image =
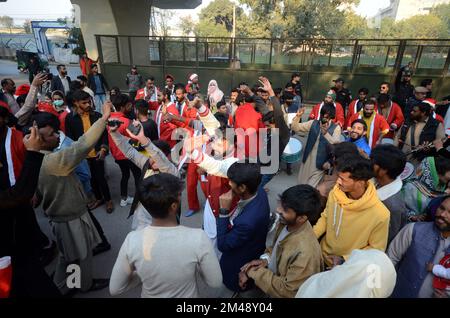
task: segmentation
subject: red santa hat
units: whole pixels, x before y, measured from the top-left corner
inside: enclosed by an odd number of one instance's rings
[[[37,109],[41,112],[45,112],[53,114],[57,116],[59,115],[57,111],[55,109],[52,104],[45,102],[39,102],[37,106]]]
[[[29,93],[30,89],[30,85],[26,84],[23,84],[18,87],[17,88],[15,92],[15,95],[18,96],[23,95],[27,95]]]

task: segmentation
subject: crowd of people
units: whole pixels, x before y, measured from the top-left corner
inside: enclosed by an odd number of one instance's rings
[[[97,64],[89,59],[83,63],[83,75],[71,80],[64,65],[58,65],[56,77],[41,72],[32,77],[31,84],[17,87],[12,79],[2,79],[0,99],[0,258],[11,257],[12,277],[3,286],[10,286],[10,297],[61,297],[108,287],[111,295],[121,294],[137,286],[142,288],[141,297],[199,297],[199,278],[223,297],[429,297],[450,298],[450,160],[448,132],[450,128],[449,96],[438,102],[433,98],[432,80],[424,80],[418,88],[411,85],[412,65],[402,68],[394,84],[383,82],[375,93],[360,87],[354,100],[343,78],[337,78],[331,88],[324,84],[324,98],[307,113],[300,73],[294,73],[284,88],[274,88],[267,77],[258,77],[254,86],[242,81],[226,95],[216,80],[211,80],[206,89],[200,86],[198,74],[191,74],[184,81],[167,74],[160,88],[153,77],[144,78],[134,66],[124,79],[129,91],[109,87]],[[120,249],[110,278],[93,276],[94,256],[112,249],[93,211],[104,206],[107,213],[113,213],[115,201],[123,207],[130,206],[131,228]],[[297,184],[282,191],[276,207],[269,205],[268,194],[270,181],[284,169],[291,176],[294,162],[300,162]],[[104,160],[111,155],[121,172],[120,193],[111,193]],[[52,226],[52,237],[47,237],[40,228],[35,213],[36,207],[41,207]],[[189,217],[203,211],[202,229],[188,228],[180,224],[181,216]],[[71,264],[80,266],[81,285],[73,289],[67,282]],[[286,161],[286,150],[293,140],[301,140],[303,146],[293,161]],[[44,268],[52,262],[56,248],[57,261],[51,278]],[[187,211],[181,211],[183,190],[187,195]],[[127,187],[132,174],[135,186],[135,195]],[[200,206],[198,188],[205,195],[205,206]]]

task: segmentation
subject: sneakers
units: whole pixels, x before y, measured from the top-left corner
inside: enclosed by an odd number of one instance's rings
[[[134,198],[129,196],[128,195],[127,199],[123,200],[125,199],[121,199],[120,204],[121,207],[125,207],[127,205],[131,205],[133,202]]]

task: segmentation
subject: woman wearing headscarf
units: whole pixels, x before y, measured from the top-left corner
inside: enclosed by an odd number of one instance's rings
[[[224,101],[224,94],[219,88],[216,80],[211,80],[208,85],[208,92],[207,99],[209,106],[209,107],[213,114],[217,112],[217,105],[220,101]]]
[[[332,269],[312,276],[302,284],[295,298],[385,298],[389,297],[394,289],[396,282],[396,271],[389,257],[384,253],[374,248],[369,250],[354,250],[347,261],[341,265],[336,266]]]
[[[403,197],[408,210],[407,214],[410,221],[421,221],[425,220],[426,214],[426,208],[433,199],[446,194],[447,185],[450,180],[450,160],[442,157],[427,157],[422,161],[420,165],[416,170],[416,176],[412,179],[405,182],[402,191]]]

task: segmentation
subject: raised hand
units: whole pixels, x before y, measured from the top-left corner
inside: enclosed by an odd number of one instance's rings
[[[128,134],[131,138],[136,140],[140,142],[140,143],[144,145],[148,143],[149,139],[145,136],[144,131],[144,130],[141,123],[137,120],[133,120],[133,126],[137,127],[140,126],[139,133],[136,135],[131,132],[128,128],[126,130]]]
[[[107,101],[103,104],[102,108],[103,114],[102,119],[106,121],[107,121],[110,116],[112,110],[114,106],[113,105],[111,101]]]
[[[260,77],[259,78],[259,82],[263,85],[263,89],[268,92],[270,96],[275,96],[272,86],[270,82],[266,77],[262,76]]]
[[[34,78],[32,82],[32,85],[38,87],[44,84],[47,79],[47,74],[43,73],[38,73]]]
[[[38,131],[38,128],[36,122],[34,122],[32,127],[30,129],[30,134],[26,135],[23,140],[24,145],[27,150],[29,151],[33,151],[38,152],[43,149],[43,142]]]

